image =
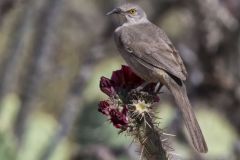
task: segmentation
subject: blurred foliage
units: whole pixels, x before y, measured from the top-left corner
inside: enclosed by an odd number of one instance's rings
[[[137,144],[131,144],[131,138],[121,134],[102,116],[97,111],[98,102],[104,96],[99,90],[99,79],[102,75],[109,77],[112,71],[118,69],[124,62],[118,54],[111,35],[119,22],[115,17],[105,17],[105,13],[117,5],[129,2],[137,2],[145,9],[150,20],[164,29],[180,52],[188,69],[189,76],[187,81],[190,98],[195,107],[196,113],[209,147],[209,153],[205,155],[200,155],[193,150],[185,135],[181,119],[175,108],[171,98],[164,89],[159,106],[160,127],[177,136],[170,138],[173,146],[182,159],[197,160],[239,160],[240,151],[239,147],[240,115],[240,6],[239,0],[197,0],[193,1],[185,0],[93,0],[89,1],[76,0],[0,0],[0,7],[0,156],[0,160],[127,160],[138,159]]]

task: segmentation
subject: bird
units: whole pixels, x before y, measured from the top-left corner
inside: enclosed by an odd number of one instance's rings
[[[132,70],[136,74],[148,83],[160,83],[166,86],[173,96],[182,116],[192,141],[194,147],[198,152],[203,153],[208,152],[208,148],[202,132],[188,97],[185,84],[184,83],[187,78],[187,72],[182,59],[172,43],[166,34],[161,28],[149,21],[145,12],[140,6],[130,3],[126,3],[110,11],[105,15],[118,15],[125,20],[124,22],[116,28],[113,35],[115,42],[120,54]]]

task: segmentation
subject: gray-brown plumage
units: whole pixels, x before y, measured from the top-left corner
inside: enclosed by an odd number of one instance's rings
[[[126,4],[115,9],[108,13],[108,15],[113,14],[118,14],[125,18],[125,23],[116,29],[114,33],[114,38],[117,46],[122,56],[135,73],[146,81],[149,82],[160,82],[166,86],[174,96],[176,102],[179,107],[181,112],[187,128],[192,140],[194,146],[196,150],[203,153],[208,151],[207,146],[200,128],[193,111],[187,95],[186,88],[184,82],[187,76],[187,72],[182,60],[179,54],[174,47],[170,41],[165,33],[158,27],[150,22],[147,18],[145,13],[139,6],[131,4]]]

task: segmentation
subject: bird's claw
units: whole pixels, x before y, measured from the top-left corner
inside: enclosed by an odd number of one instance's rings
[[[148,82],[144,82],[144,83],[137,87],[137,88],[131,90],[134,92],[139,92],[143,90],[149,83]]]
[[[158,82],[154,89],[154,93],[156,94],[160,93],[160,91],[163,86],[163,84],[159,82]]]

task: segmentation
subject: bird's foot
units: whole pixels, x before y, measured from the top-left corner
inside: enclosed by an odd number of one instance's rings
[[[158,82],[155,87],[154,92],[155,94],[162,93],[160,91],[163,86],[163,84],[159,82]]]
[[[139,86],[131,91],[135,92],[139,92],[143,90],[149,83],[147,82],[142,83],[140,86]]]

